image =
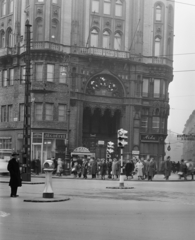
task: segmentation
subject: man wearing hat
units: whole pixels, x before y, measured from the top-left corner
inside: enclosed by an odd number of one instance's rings
[[[8,165],[7,169],[10,173],[10,180],[9,185],[11,188],[11,193],[10,197],[18,197],[17,192],[17,188],[22,185],[21,176],[20,174],[19,163],[16,158],[19,154],[15,152],[13,152],[11,156],[12,156],[12,157],[9,162]]]

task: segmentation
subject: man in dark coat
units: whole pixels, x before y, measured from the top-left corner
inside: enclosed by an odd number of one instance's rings
[[[19,154],[18,155],[15,151],[13,154],[12,152],[12,157],[9,162],[7,168],[7,169],[10,173],[10,180],[9,185],[11,188],[11,193],[10,197],[18,197],[17,192],[17,188],[22,185],[21,177],[20,172],[19,163],[16,159]]]
[[[172,164],[170,160],[170,156],[168,156],[167,159],[164,164],[165,178],[167,180],[168,180],[171,174],[172,168]]]

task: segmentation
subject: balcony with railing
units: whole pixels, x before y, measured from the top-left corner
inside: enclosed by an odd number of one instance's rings
[[[103,48],[87,47],[71,46],[59,44],[47,41],[42,41],[44,42],[31,42],[31,50],[51,50],[67,54],[72,54],[90,56],[96,56],[112,58],[119,59],[129,60],[135,62],[139,62],[147,64],[158,64],[167,65],[171,67],[172,67],[173,61],[170,59],[163,57],[147,56],[132,54],[130,52],[124,51],[105,49]],[[20,54],[21,54],[26,51],[25,50],[25,46],[21,46],[20,49]]]
[[[0,57],[3,57],[9,55],[13,55],[17,54],[17,50],[14,46],[13,48],[11,47],[6,47],[4,48],[0,48]]]

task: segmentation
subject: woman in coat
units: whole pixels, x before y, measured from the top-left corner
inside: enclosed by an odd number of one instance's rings
[[[118,163],[116,158],[113,159],[112,168],[112,175],[114,180],[115,177],[115,175],[117,179],[118,177],[117,173],[118,175]]]
[[[98,170],[97,167],[97,162],[93,157],[93,160],[91,164],[91,170],[92,178],[96,178],[97,170]]]
[[[139,159],[135,166],[135,169],[137,169],[138,175],[138,180],[143,179],[143,166],[144,168],[143,164],[140,159]]]
[[[19,163],[16,158],[19,154],[18,155],[15,151],[13,154],[12,152],[12,157],[8,164],[7,169],[10,173],[10,180],[9,185],[11,188],[11,192],[10,197],[17,197],[20,195],[17,195],[17,191],[18,187],[22,186],[22,182],[20,172]]]
[[[105,161],[105,159],[102,159],[101,165],[100,165],[101,179],[104,180],[105,180],[105,177],[107,169],[107,165]]]

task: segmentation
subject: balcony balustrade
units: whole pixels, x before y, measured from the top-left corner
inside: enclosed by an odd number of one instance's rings
[[[113,50],[101,48],[89,47],[69,46],[47,41],[37,41],[35,42],[31,42],[31,50],[51,50],[63,53],[70,54],[85,55],[100,56],[104,57],[129,60],[135,62],[139,62],[147,64],[154,64],[167,65],[171,67],[172,67],[173,61],[170,59],[163,57],[147,56],[132,54],[129,52],[125,51]],[[4,49],[0,49],[0,56],[11,54],[14,54],[13,48],[2,48]],[[20,47],[20,54],[24,53],[26,51],[25,46],[25,45],[21,46]]]

